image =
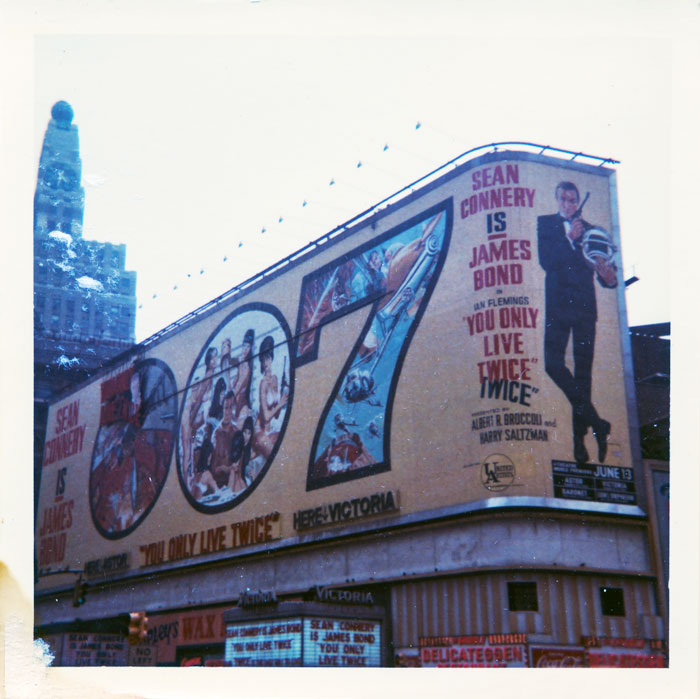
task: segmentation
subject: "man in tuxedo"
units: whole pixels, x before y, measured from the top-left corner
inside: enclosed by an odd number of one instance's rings
[[[592,428],[598,447],[598,459],[602,464],[607,452],[607,438],[610,432],[610,423],[600,417],[591,401],[591,382],[597,315],[594,275],[603,288],[617,287],[617,271],[614,263],[597,257],[594,266],[584,258],[581,242],[585,231],[593,227],[580,216],[578,209],[580,198],[576,185],[570,182],[560,182],[555,191],[558,213],[538,217],[538,251],[540,264],[545,271],[545,318],[544,359],[546,372],[564,393],[572,406],[573,452],[576,463],[586,463],[590,458],[583,442],[588,429]],[[574,372],[570,371],[565,362],[565,352],[570,337],[573,338]]]

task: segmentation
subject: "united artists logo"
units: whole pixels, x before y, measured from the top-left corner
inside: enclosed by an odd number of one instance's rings
[[[482,483],[487,490],[494,492],[503,491],[513,483],[516,473],[514,464],[508,457],[502,454],[492,454],[486,458],[482,464],[481,475]]]

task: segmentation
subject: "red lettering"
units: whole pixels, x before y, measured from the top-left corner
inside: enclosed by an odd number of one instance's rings
[[[39,565],[44,566],[62,562],[65,556],[66,543],[67,537],[65,531],[59,534],[42,538],[39,542]]]
[[[479,290],[483,288],[487,288],[504,285],[514,285],[521,284],[523,279],[522,266],[518,263],[514,263],[507,265],[500,265],[488,267],[474,271],[473,276],[474,286],[474,290]]]
[[[534,206],[534,198],[535,190],[522,187],[505,187],[493,189],[487,192],[481,192],[472,195],[460,202],[460,211],[462,219],[481,211],[505,207],[519,206],[531,208]],[[479,173],[473,173],[477,176],[473,181],[477,184],[472,186],[475,192],[485,186]]]
[[[505,175],[503,170],[504,166],[499,165],[474,171],[472,175],[472,185],[473,191],[477,191],[482,188],[502,184],[519,184],[519,173],[517,164],[507,164],[505,167]]]
[[[71,500],[44,509],[42,525],[39,532],[39,537],[49,534],[53,534],[68,529],[72,526],[72,509],[75,501]]]
[[[529,359],[496,359],[476,363],[479,371],[479,381],[480,383],[486,379],[490,381],[497,381],[503,379],[516,382],[521,380],[526,381],[530,380],[530,374]]]

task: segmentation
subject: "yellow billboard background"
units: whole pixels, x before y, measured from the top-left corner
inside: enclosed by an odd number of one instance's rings
[[[611,481],[628,499],[606,500],[589,482],[599,485],[596,435],[589,429],[583,441],[591,458],[582,470],[572,454],[572,405],[544,368],[545,273],[538,261],[538,217],[557,213],[556,189],[561,181],[572,181],[587,200],[582,216],[589,224],[613,231],[610,171],[531,155],[501,153],[478,158],[331,244],[319,246],[319,252],[151,345],[141,348],[131,360],[56,402],[49,411],[47,441],[61,439],[61,446],[46,450],[35,535],[40,590],[58,586],[61,578],[40,574],[68,568],[92,570],[96,576],[129,575],[218,558],[298,536],[295,514],[355,500],[355,514],[369,530],[407,514],[424,513],[427,518],[455,505],[477,509],[493,502],[563,507],[570,491],[581,509],[606,503],[635,504],[621,470],[632,470],[619,312],[622,278],[614,290],[596,283],[597,317],[591,380],[593,405],[611,425],[604,465]],[[273,371],[280,382],[283,372],[294,382],[271,458],[239,495],[216,500],[224,507],[195,506],[191,479],[185,489],[176,443],[160,489],[147,510],[111,538],[98,530],[91,512],[90,477],[103,402],[102,385],[129,370],[134,363],[157,359],[171,370],[177,389],[178,422],[173,439],[180,441],[184,401],[200,375],[206,350],[215,339],[220,350],[222,326],[250,303],[275,312],[291,330],[292,340],[277,357]],[[423,271],[423,283],[412,289],[387,286],[384,292],[352,292],[352,280],[346,285],[349,302],[337,301],[323,319],[313,360],[296,361],[292,375],[283,356],[295,361],[304,287],[326,268],[332,276],[339,263],[367,264],[374,249],[384,258],[377,276],[391,277],[391,259],[432,225],[441,225],[444,247]],[[373,364],[372,325],[381,312],[381,293],[398,301],[387,333],[406,324],[394,379],[381,397],[366,382],[355,409],[346,387],[355,352],[368,374]],[[323,443],[322,430],[337,435],[335,446],[352,437],[374,455],[321,479],[309,477]],[[375,439],[364,429],[368,407],[385,416]],[[507,383],[491,389],[479,379],[488,370],[505,372]],[[357,502],[392,493],[388,507],[361,509]],[[231,354],[241,353],[243,328],[237,328]],[[262,372],[258,355],[253,363],[259,397]],[[339,525],[306,518],[329,532]],[[413,257],[402,282],[418,269]],[[588,469],[588,486],[575,487]],[[262,338],[256,338],[252,349],[259,355]],[[571,342],[567,345],[567,364],[572,367]],[[383,453],[376,445],[385,436]]]

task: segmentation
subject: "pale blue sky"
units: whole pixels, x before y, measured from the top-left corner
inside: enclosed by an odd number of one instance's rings
[[[574,18],[555,10],[535,18],[507,2],[514,12],[493,25],[488,15],[475,13],[470,3],[438,2],[448,13],[438,22],[434,5],[409,2],[413,14],[394,19],[384,11],[392,3],[377,3],[375,16],[336,12],[337,24],[313,2],[298,3],[314,21],[306,24],[284,3],[264,1],[259,3],[231,3],[223,16],[247,18],[247,24],[230,23],[226,34],[54,35],[37,37],[35,47],[35,164],[52,104],[60,98],[71,102],[80,132],[86,194],[84,237],[127,243],[127,267],[138,272],[137,339],[141,339],[322,234],[444,162],[473,147],[494,141],[523,140],[619,159],[618,182],[624,272],[642,279],[627,292],[631,325],[670,319],[668,235],[672,56],[670,39],[661,35],[651,42],[644,32],[665,18],[650,6],[614,34],[599,25],[599,33],[590,34],[591,16]],[[260,20],[288,16],[289,24],[267,32]],[[199,3],[213,12],[225,3]]]

